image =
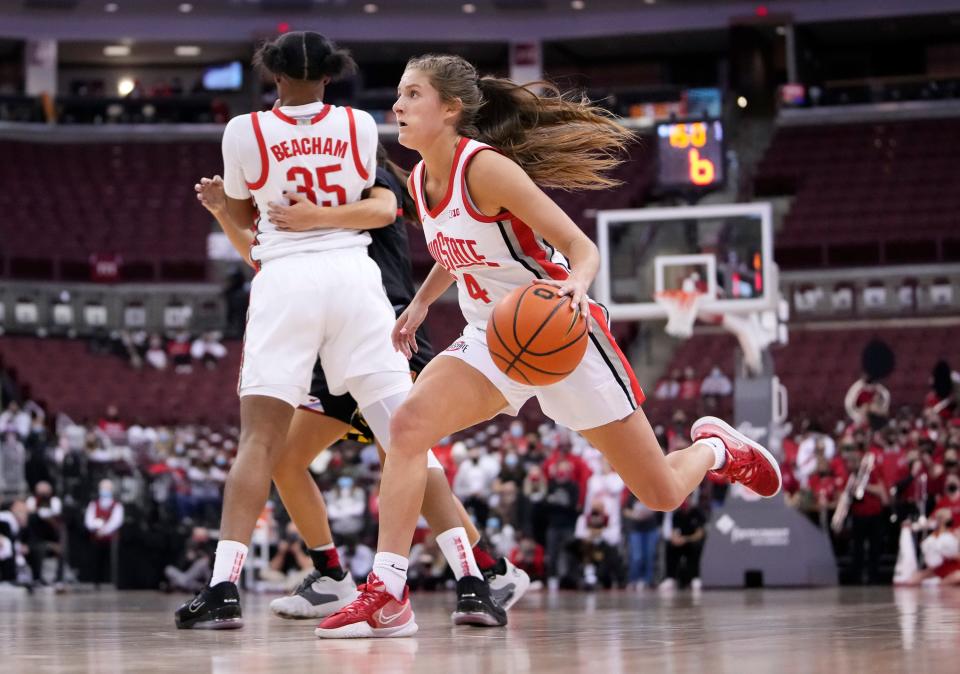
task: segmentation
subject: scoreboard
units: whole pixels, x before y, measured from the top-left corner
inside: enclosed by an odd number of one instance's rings
[[[721,186],[725,178],[723,132],[723,125],[719,120],[659,124],[656,129],[658,157],[658,185],[665,190],[680,190],[689,191],[704,190]]]

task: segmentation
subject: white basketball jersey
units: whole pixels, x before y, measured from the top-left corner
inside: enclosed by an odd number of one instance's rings
[[[313,202],[325,206],[335,206],[358,201],[364,189],[374,186],[376,170],[377,129],[373,118],[366,112],[317,102],[309,105],[281,107],[270,111],[240,115],[229,122],[223,135],[224,185],[227,196],[237,199],[254,198],[259,212],[256,228],[257,234],[251,253],[252,260],[262,262],[291,254],[370,245],[370,234],[357,229],[326,229],[301,232],[280,231],[267,217],[270,202],[286,203],[283,192],[300,192]]]
[[[479,151],[495,149],[488,145],[464,137],[457,146],[446,196],[434,207],[428,208],[425,193],[425,166],[422,161],[413,169],[411,181],[428,248],[434,260],[457,278],[459,305],[470,327],[484,330],[492,309],[500,299],[519,286],[527,285],[534,279],[566,279],[570,272],[563,257],[524,223],[508,212],[489,217],[479,212],[468,194],[466,182],[466,166]]]

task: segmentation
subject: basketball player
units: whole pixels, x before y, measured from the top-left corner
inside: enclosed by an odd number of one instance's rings
[[[334,396],[329,391],[320,361],[314,367],[309,398],[295,412],[286,443],[273,476],[282,500],[308,547],[315,567],[291,594],[271,601],[273,613],[286,618],[323,618],[351,602],[358,595],[352,578],[342,569],[326,514],[325,501],[307,468],[318,453],[353,430],[368,440],[373,434],[359,413],[356,401],[348,394]],[[389,225],[369,230],[373,241],[367,251],[380,267],[387,295],[397,314],[403,311],[414,296],[405,222],[396,217]],[[438,478],[438,484],[428,486],[426,498],[453,499],[470,542],[479,568],[488,579],[494,600],[507,611],[523,596],[530,584],[529,576],[504,558],[494,560],[480,544],[481,536],[458,500],[449,491],[447,480]],[[405,172],[386,158],[385,150],[379,145],[376,183],[368,198],[381,200],[391,218],[397,212],[396,203],[402,203],[405,217],[416,218],[415,207],[409,197],[404,199]],[[252,229],[236,227],[226,213],[226,198],[221,177],[203,178],[195,187],[199,201],[215,216],[242,256],[246,256],[253,239]],[[271,221],[285,229],[302,231],[322,227],[340,207],[324,208],[293,196],[293,205],[272,204],[267,212]],[[409,364],[412,374],[418,374],[435,355],[423,329],[417,332],[418,351]]]
[[[250,257],[259,270],[252,284],[238,392],[241,399],[241,434],[238,454],[226,482],[219,541],[210,584],[176,612],[177,627],[213,629],[241,627],[242,619],[237,585],[255,522],[268,496],[271,474],[278,465],[294,412],[308,395],[311,371],[319,355],[330,394],[350,393],[382,446],[389,453],[389,418],[412,387],[407,361],[390,346],[389,330],[395,315],[383,290],[380,270],[367,254],[370,239],[356,210],[370,216],[359,197],[375,185],[377,128],[370,114],[322,103],[326,83],[356,69],[351,57],[315,32],[288,33],[261,47],[255,60],[275,77],[281,105],[270,113],[242,115],[231,120],[223,133],[224,186],[231,223],[258,222]],[[454,620],[505,625],[505,612],[490,599],[489,588],[478,567],[450,496],[434,516],[439,540],[445,541],[457,563],[459,601]],[[312,202],[345,208],[340,226],[302,232],[284,231],[263,214],[288,191],[304,193]],[[416,631],[416,623],[384,617],[382,630],[409,635]],[[382,225],[393,219],[387,212]]]
[[[611,184],[600,172],[618,163],[612,158],[630,138],[628,131],[585,102],[562,99],[553,90],[544,95],[504,79],[480,78],[472,65],[456,56],[425,56],[410,60],[401,80],[394,109],[399,125],[399,142],[422,155],[407,184],[418,205],[428,245],[437,263],[394,328],[394,345],[409,357],[417,348],[413,337],[432,303],[456,280],[461,308],[468,324],[460,340],[426,367],[391,422],[391,453],[382,476],[379,546],[370,578],[355,603],[321,622],[315,633],[328,638],[370,636],[366,621],[379,611],[413,623],[404,572],[391,564],[407,555],[425,479],[424,452],[441,437],[504,412],[515,414],[526,400],[535,395],[546,415],[580,433],[604,455],[639,500],[654,510],[672,511],[712,470],[769,498],[780,490],[780,470],[769,452],[719,419],[703,417],[692,424],[692,446],[665,456],[640,406],[644,397],[628,363],[611,336],[603,308],[589,301],[587,290],[598,271],[598,249],[538,187],[601,188]],[[495,303],[510,291],[535,280],[554,286],[591,323],[590,345],[581,363],[567,379],[548,387],[530,387],[511,380],[494,365],[486,345],[485,326]],[[553,261],[550,242],[570,261],[570,267]]]

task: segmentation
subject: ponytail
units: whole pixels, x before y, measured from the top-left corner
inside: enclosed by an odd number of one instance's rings
[[[534,181],[543,186],[568,190],[603,189],[620,185],[619,181],[605,174],[622,162],[627,146],[633,139],[633,134],[615,120],[611,113],[590,103],[587,99],[563,94],[550,82],[537,82],[521,85],[506,79],[483,77],[478,81],[483,103],[473,123],[477,131],[477,139],[496,147],[522,167]]]

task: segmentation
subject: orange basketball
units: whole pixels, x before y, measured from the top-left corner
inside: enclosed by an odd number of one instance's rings
[[[523,384],[543,386],[561,381],[578,366],[587,348],[588,334],[586,319],[578,312],[571,311],[569,296],[558,296],[556,287],[538,283],[517,288],[497,303],[487,326],[487,342],[490,354],[497,366],[511,378]]]

